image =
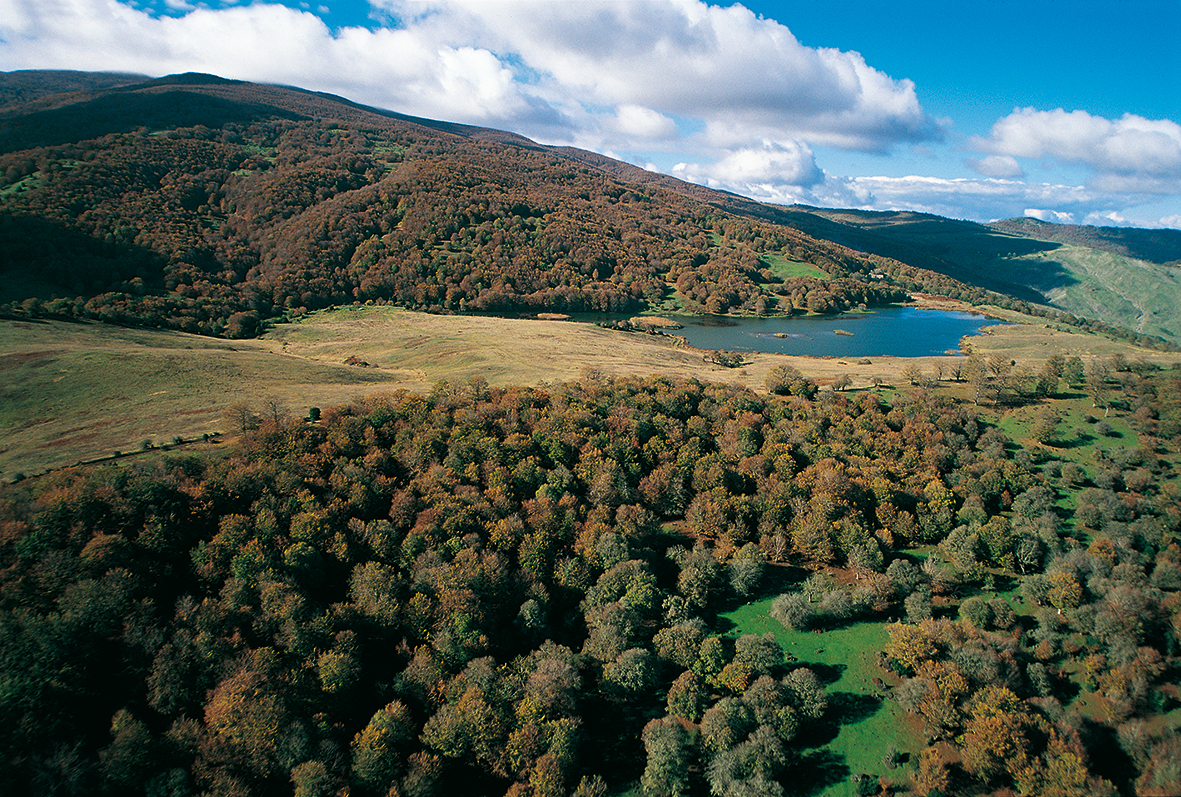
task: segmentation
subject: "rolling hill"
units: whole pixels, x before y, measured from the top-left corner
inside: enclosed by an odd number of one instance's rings
[[[1181,231],[1062,225],[1026,218],[984,224],[910,212],[876,212],[825,209],[796,206],[782,211],[782,221],[814,236],[944,274],[958,280],[1081,317],[1095,319],[1146,335],[1158,336],[1175,343],[1181,339]]]
[[[1065,321],[1128,334],[1139,343],[1181,340],[1175,267],[1181,234],[1142,235],[1015,223],[989,226],[911,213],[873,213],[770,206],[681,181],[574,148],[543,146],[512,133],[411,117],[315,92],[191,74],[164,77],[56,72],[0,74],[0,288],[0,303],[10,315],[80,318],[230,337],[253,337],[269,322],[340,304],[387,303],[434,312],[686,310],[715,313],[826,313],[896,302],[915,290],[1044,314],[1067,313]]]

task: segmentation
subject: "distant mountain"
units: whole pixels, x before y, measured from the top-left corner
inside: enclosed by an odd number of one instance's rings
[[[1149,229],[1122,227],[1104,227],[1054,224],[1031,218],[1021,218],[996,222],[987,226],[996,230],[1028,238],[1086,247],[1156,264],[1181,268],[1181,230],[1167,229]]]
[[[0,73],[0,299],[11,313],[75,316],[230,336],[254,335],[267,320],[339,303],[388,302],[439,312],[530,310],[633,311],[647,307],[713,312],[831,312],[898,301],[911,290],[1030,308],[1074,276],[1069,266],[1027,259],[1064,246],[1026,234],[915,214],[880,214],[771,206],[660,175],[591,152],[538,144],[514,133],[413,117],[298,88],[260,85],[194,73],[147,80],[139,76],[56,72]],[[1126,323],[1126,312],[1113,322],[1151,334],[1177,334],[1168,322],[1151,327]]]
[[[859,251],[881,255],[1036,304],[1049,305],[1069,314],[1098,320],[1146,335],[1181,342],[1181,231],[1061,225],[1026,218],[984,224],[904,211],[879,212],[825,209],[797,206],[785,210],[780,220],[819,238],[834,241]]]
[[[148,76],[122,73],[99,73],[56,70],[25,70],[0,74],[0,114],[6,113],[9,109],[25,106],[47,97],[57,97],[64,103],[69,92],[88,92],[141,82],[149,80]]]

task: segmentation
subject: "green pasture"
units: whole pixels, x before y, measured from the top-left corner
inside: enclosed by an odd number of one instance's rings
[[[883,689],[874,686],[872,679],[885,675],[876,663],[876,656],[888,640],[885,624],[878,622],[860,622],[818,633],[790,631],[769,616],[774,598],[766,598],[743,606],[721,616],[734,625],[726,633],[730,636],[772,633],[788,655],[795,657],[800,665],[812,668],[824,683],[830,700],[830,723],[816,740],[802,739],[801,761],[796,771],[807,783],[797,783],[795,793],[812,797],[852,797],[855,793],[851,777],[859,773],[883,776],[900,783],[906,781],[906,764],[891,770],[882,762],[889,750],[895,749],[914,758],[922,746],[901,708],[886,697]]]
[[[1046,270],[1061,269],[1070,276],[1047,290],[1047,297],[1058,307],[1075,314],[1093,318],[1101,318],[1113,324],[1175,341],[1181,338],[1181,321],[1178,317],[1178,309],[1181,305],[1181,278],[1176,269],[1083,246],[1062,245],[1054,249],[1034,253],[1011,259],[1022,265],[1034,265]]]
[[[830,275],[813,265],[806,262],[791,260],[779,254],[764,253],[760,259],[772,273],[783,279],[802,277],[825,279],[831,279]]]

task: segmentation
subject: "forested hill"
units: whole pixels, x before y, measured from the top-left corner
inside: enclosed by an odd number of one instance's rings
[[[44,71],[0,75],[0,313],[85,318],[235,337],[256,335],[266,321],[342,303],[373,301],[441,312],[532,310],[563,311],[633,311],[653,307],[716,313],[832,312],[899,301],[915,290],[1029,309],[1046,298],[1022,281],[928,255],[921,247],[877,247],[810,214],[763,204],[656,174],[581,149],[545,147],[513,133],[412,117],[301,89],[259,85],[195,73],[164,77]],[[1103,307],[1088,315],[1136,331],[1142,344],[1163,330],[1105,317]],[[1005,236],[1035,250],[1047,244]]]
[[[85,91],[71,77],[56,96],[46,89],[54,75],[45,75],[34,102],[5,108],[0,118],[0,246],[5,250],[3,299],[11,311],[76,316],[234,336],[253,335],[263,320],[335,304],[372,300],[431,310],[635,310],[677,294],[692,310],[772,312],[801,308],[824,311],[896,301],[922,279],[899,283],[869,275],[878,268],[902,276],[905,268],[777,225],[743,218],[725,207],[737,199],[666,178],[647,179],[641,171],[582,152],[547,148],[514,134],[417,119],[302,90],[250,84],[203,75],[183,75]],[[792,262],[811,264],[807,278],[783,267]]]

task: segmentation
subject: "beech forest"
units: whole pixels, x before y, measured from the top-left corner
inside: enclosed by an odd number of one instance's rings
[[[802,378],[769,394],[693,381],[600,377],[543,388],[438,383],[430,394],[391,393],[299,416],[237,404],[226,414],[240,441],[220,456],[163,456],[137,464],[66,470],[4,488],[0,505],[0,731],[7,781],[18,791],[41,794],[378,795],[726,795],[814,793],[819,747],[847,717],[826,673],[788,655],[773,633],[740,633],[720,613],[762,598],[780,629],[826,631],[868,621],[884,624],[889,640],[874,657],[882,699],[902,707],[921,744],[873,773],[846,773],[856,793],[1170,794],[1181,788],[1181,740],[1161,717],[1181,704],[1175,673],[1181,620],[1181,492],[1167,457],[1181,427],[1181,386],[1177,372],[1138,368],[1116,385],[1140,444],[1075,473],[1013,443],[972,405],[939,391],[818,393]],[[1079,711],[1081,692],[1095,711]]]

